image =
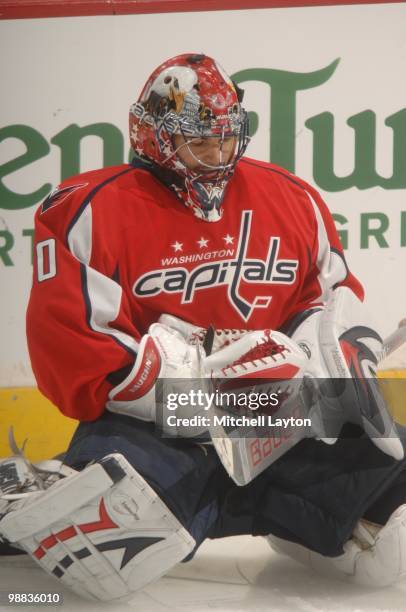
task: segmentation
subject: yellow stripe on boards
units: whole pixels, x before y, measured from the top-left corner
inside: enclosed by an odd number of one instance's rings
[[[51,458],[66,450],[78,422],[62,415],[59,410],[36,389],[37,388],[6,388],[0,389],[0,458],[10,456],[11,452],[8,443],[8,429],[13,425],[15,438],[19,447],[28,439],[25,449],[26,457],[33,461]],[[386,370],[378,372],[382,392],[397,423],[406,425],[406,370]]]
[[[378,377],[381,391],[387,403],[389,409],[396,423],[406,427],[406,370],[402,369],[397,370],[396,369],[378,371]]]
[[[10,426],[13,426],[15,438],[18,446],[21,447],[25,439],[28,439],[25,449],[25,454],[30,460],[35,461],[51,458],[60,453],[65,451],[77,425],[77,421],[62,415],[58,409],[35,388],[6,388],[0,389],[0,457],[7,457],[11,455],[8,442],[8,433]]]

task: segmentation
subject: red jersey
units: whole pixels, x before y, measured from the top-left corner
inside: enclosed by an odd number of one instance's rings
[[[281,168],[244,157],[238,164],[226,190],[221,220],[212,224],[198,218],[178,200],[175,194],[148,171],[127,165],[88,172],[65,181],[45,201],[36,214],[34,279],[27,315],[28,344],[33,368],[40,390],[67,415],[82,420],[94,420],[103,413],[109,391],[125,378],[135,361],[140,338],[162,313],[169,313],[199,326],[220,328],[279,329],[297,313],[324,303],[333,286],[345,284],[362,298],[362,287],[348,270],[332,217],[318,193],[306,183]]]

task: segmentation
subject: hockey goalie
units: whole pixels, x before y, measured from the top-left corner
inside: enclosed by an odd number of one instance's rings
[[[25,551],[47,572],[87,599],[110,601],[128,598],[180,562],[190,560],[204,539],[246,534],[266,536],[274,548],[323,572],[327,566],[338,575],[365,585],[384,586],[404,577],[406,570],[406,467],[401,428],[392,420],[374,376],[383,344],[364,311],[362,286],[349,270],[330,213],[318,193],[304,181],[281,168],[246,157],[249,118],[242,105],[243,93],[213,58],[189,52],[166,61],[153,72],[130,112],[130,136],[134,157],[130,164],[89,172],[66,180],[45,200],[36,215],[34,280],[27,315],[28,346],[39,389],[65,414],[80,421],[63,461],[51,460],[32,466],[15,447],[13,456],[0,462],[0,540],[3,546]],[[214,396],[219,390],[264,391],[278,395],[280,405],[257,410],[267,416],[300,414],[309,417],[312,427],[283,433],[280,438],[245,437],[235,428],[214,429],[211,423],[192,433],[186,426],[171,433],[162,421],[162,382],[172,389],[200,389]],[[214,402],[213,413],[241,414],[240,406]],[[182,417],[201,416],[202,406],[182,403]]]

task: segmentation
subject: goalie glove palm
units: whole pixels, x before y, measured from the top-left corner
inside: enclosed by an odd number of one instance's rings
[[[260,408],[259,412],[276,411],[275,404],[261,404],[261,409],[257,404],[251,402],[260,394],[278,394],[281,401],[296,394],[300,386],[300,381],[295,385],[291,385],[292,379],[302,379],[307,359],[305,353],[292,341],[282,333],[269,330],[247,332],[242,338],[204,359],[204,367],[214,386],[220,393],[231,393],[230,398],[226,399],[226,405],[234,411],[239,412],[238,403],[233,405],[231,398],[239,396],[247,407],[256,410]],[[217,407],[224,407],[220,401]]]
[[[238,339],[204,359],[205,370],[215,378],[272,378],[289,379],[301,375],[308,359],[298,345],[285,335],[279,332],[268,330],[257,331],[247,332]]]

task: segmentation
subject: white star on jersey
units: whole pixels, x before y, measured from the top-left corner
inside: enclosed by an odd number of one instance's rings
[[[171,245],[175,252],[182,251],[183,251],[183,243],[176,241],[175,243]]]
[[[202,237],[197,242],[197,243],[201,249],[202,248],[207,247],[208,241],[209,240]]]
[[[233,244],[234,240],[234,237],[233,237],[228,234],[226,235],[228,236],[223,237],[223,241],[224,240],[226,245]]]

